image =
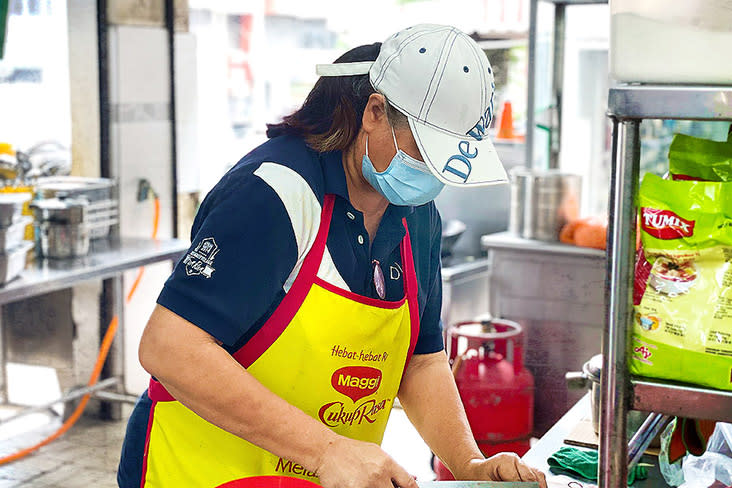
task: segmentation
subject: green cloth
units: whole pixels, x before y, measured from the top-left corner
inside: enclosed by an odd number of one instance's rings
[[[569,447],[562,447],[546,460],[550,467],[550,471],[555,474],[563,474],[572,477],[580,477],[589,481],[598,481],[598,451],[590,451]],[[636,480],[642,480],[648,477],[647,470],[644,466],[638,465],[628,473],[628,485],[630,485]]]

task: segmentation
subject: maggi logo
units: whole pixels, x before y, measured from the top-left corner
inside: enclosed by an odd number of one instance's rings
[[[379,388],[382,375],[381,371],[375,368],[362,366],[352,366],[338,369],[332,374],[331,383],[335,390],[349,397],[355,402],[363,398],[376,392]]]

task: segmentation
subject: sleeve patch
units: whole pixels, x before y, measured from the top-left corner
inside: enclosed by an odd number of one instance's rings
[[[197,246],[187,254],[183,261],[185,268],[186,276],[202,276],[207,279],[211,277],[215,271],[214,265],[214,261],[219,249],[213,237],[210,237],[202,239]]]

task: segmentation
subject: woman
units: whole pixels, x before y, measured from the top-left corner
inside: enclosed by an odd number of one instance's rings
[[[493,85],[490,64],[475,43],[462,32],[447,26],[419,25],[397,33],[384,43],[352,49],[333,64],[317,67],[322,76],[300,109],[268,130],[270,140],[243,158],[206,197],[192,227],[192,247],[167,281],[143,335],[139,352],[142,365],[153,377],[130,418],[117,480],[122,487],[213,486],[248,477],[254,486],[263,486],[275,476],[299,477],[327,487],[417,487],[414,479],[378,447],[395,395],[426,442],[459,479],[542,480],[544,476],[522,464],[514,454],[484,459],[474,442],[443,349],[441,329],[440,218],[432,201],[445,184],[476,185],[506,178],[489,140],[482,138],[492,114]]]

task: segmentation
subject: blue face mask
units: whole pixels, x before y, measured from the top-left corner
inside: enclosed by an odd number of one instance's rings
[[[362,172],[366,180],[392,204],[402,206],[415,206],[427,203],[437,197],[445,185],[433,175],[424,162],[414,159],[398,148],[393,128],[392,133],[397,152],[386,170],[380,173],[374,167],[368,155],[368,135],[366,142],[366,152],[362,160]]]

